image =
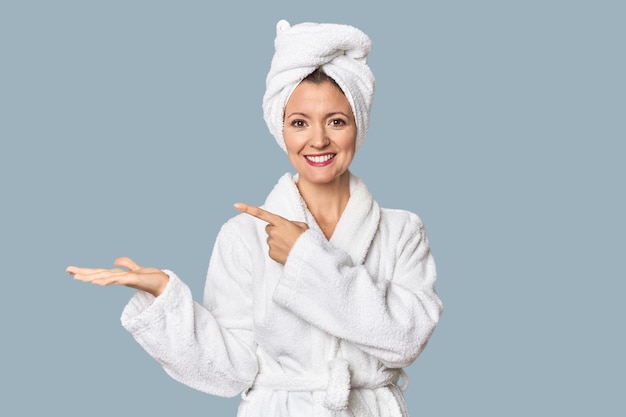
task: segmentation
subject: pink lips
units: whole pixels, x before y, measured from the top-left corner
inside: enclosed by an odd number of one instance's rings
[[[305,159],[308,164],[315,167],[323,167],[328,165],[332,163],[336,154],[334,153],[323,153],[325,154],[309,155],[305,155]]]

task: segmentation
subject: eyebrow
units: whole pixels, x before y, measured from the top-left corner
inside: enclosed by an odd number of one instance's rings
[[[336,111],[338,112],[333,112],[329,113],[324,117],[326,118],[331,117],[337,115],[341,115],[347,118],[350,118],[350,115],[340,111]],[[290,114],[285,116],[286,119],[295,116],[307,117],[309,116],[305,113],[299,112],[294,112]]]

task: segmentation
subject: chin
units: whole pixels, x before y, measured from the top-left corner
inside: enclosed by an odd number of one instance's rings
[[[312,175],[304,175],[301,173],[299,174],[300,178],[312,184],[319,185],[324,185],[333,183],[337,181],[345,174],[349,171],[345,171],[341,174],[329,173],[319,173]]]

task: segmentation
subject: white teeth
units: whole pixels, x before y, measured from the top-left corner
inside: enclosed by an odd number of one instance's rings
[[[335,154],[325,154],[327,155],[315,156],[306,156],[307,159],[312,162],[317,163],[322,163],[334,158]]]

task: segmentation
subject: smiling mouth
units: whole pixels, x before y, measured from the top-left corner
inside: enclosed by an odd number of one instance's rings
[[[327,153],[329,154],[317,155],[305,155],[305,158],[309,164],[316,165],[325,165],[329,163],[336,155],[335,153]]]

